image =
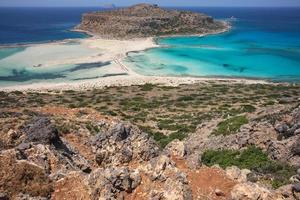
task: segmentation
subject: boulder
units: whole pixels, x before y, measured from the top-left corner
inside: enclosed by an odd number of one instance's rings
[[[296,193],[300,193],[300,183],[297,183],[292,186],[292,191]]]
[[[58,132],[54,125],[53,126],[49,118],[45,117],[36,117],[28,124],[23,128],[23,132],[25,133],[26,137],[24,142],[27,143],[34,142],[32,143],[45,144],[52,144],[58,140],[59,140]]]
[[[242,183],[235,185],[231,192],[231,194],[232,200],[243,200],[247,199],[252,200],[271,200],[271,193],[268,189],[261,187],[256,184],[249,182],[244,182],[246,183]]]
[[[109,135],[114,141],[118,142],[124,140],[129,136],[130,132],[130,127],[125,127],[124,124],[120,123],[116,125],[109,131]]]
[[[165,180],[165,178],[164,171],[168,168],[173,168],[175,167],[175,163],[168,157],[165,155],[160,155],[160,156],[155,158],[151,160],[150,161],[150,170],[147,172],[150,176],[153,181],[157,179],[161,180]]]
[[[226,171],[226,174],[230,179],[240,182],[240,183],[247,182],[247,178],[248,174],[252,173],[251,172],[251,171],[247,169],[243,169],[241,171],[239,168],[235,166],[230,166],[232,167],[227,167],[225,171]]]
[[[92,193],[92,196],[97,197],[101,199],[115,199],[119,196],[121,192],[126,191],[124,192],[131,193],[141,182],[141,177],[138,171],[136,170],[130,170],[126,167],[123,167],[119,168],[115,168],[97,169],[90,174],[87,180],[88,180],[88,184],[91,189]]]
[[[122,165],[131,162],[132,160],[141,161],[147,161],[152,158],[157,156],[160,150],[159,147],[151,137],[145,133],[141,132],[137,127],[127,126],[121,123],[119,123],[114,126],[107,132],[99,133],[90,139],[89,143],[92,149],[95,154],[95,160],[98,165],[105,167]]]
[[[165,150],[172,155],[182,158],[186,155],[186,148],[184,142],[181,141],[177,139],[175,140],[174,140],[166,146]]]
[[[186,178],[182,178],[185,176],[181,174],[183,173],[177,173],[176,179],[170,178],[167,179],[164,185],[165,185],[164,190],[164,198],[167,200],[191,200],[193,199],[192,195],[192,191],[190,187]]]

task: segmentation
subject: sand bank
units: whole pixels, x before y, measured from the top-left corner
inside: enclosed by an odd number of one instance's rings
[[[54,82],[53,80],[48,82],[44,80],[42,82],[18,84],[14,86],[0,87],[0,90],[4,91],[23,90],[37,91],[52,90],[82,90],[113,86],[122,86],[139,85],[147,83],[167,85],[168,86],[176,86],[180,84],[190,84],[215,80],[216,81],[224,81],[232,83],[241,83],[245,84],[260,83],[267,83],[266,81],[260,80],[238,79],[221,78],[177,77],[153,76],[145,76],[136,73],[124,64],[122,62],[128,52],[135,51],[141,51],[149,48],[153,48],[158,46],[152,38],[129,40],[110,40],[93,37],[93,38],[75,40],[85,47],[96,50],[97,54],[78,56],[71,56],[65,59],[52,59],[42,64],[42,68],[51,68],[51,65],[64,64],[89,63],[104,62],[110,62],[110,64],[104,67],[101,67],[101,73],[108,75],[100,78],[72,81],[60,81]],[[38,50],[42,51],[53,46],[63,44],[71,41],[64,41],[55,43],[39,44],[31,46],[29,48],[39,48]]]

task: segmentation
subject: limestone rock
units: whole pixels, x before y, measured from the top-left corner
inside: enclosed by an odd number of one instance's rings
[[[24,142],[27,143],[32,142],[42,144],[51,144],[58,140],[59,140],[58,132],[56,128],[52,125],[50,119],[46,117],[37,117],[33,119],[32,122],[25,126],[23,130],[25,132],[26,136],[26,138]]]
[[[256,184],[248,182],[244,183],[237,184],[232,190],[231,193],[232,200],[242,200],[246,199],[253,200],[271,200],[271,193],[269,190],[259,186]]]
[[[240,170],[239,168],[235,166],[230,166],[232,167],[227,167],[225,171],[226,171],[226,174],[230,179],[235,180],[242,183],[245,182],[247,182],[247,178],[248,174],[252,173],[251,172],[250,170],[244,169]]]
[[[185,156],[186,152],[186,148],[184,142],[181,141],[177,139],[175,140],[174,140],[165,147],[166,151],[167,151],[171,154],[175,156],[177,156],[181,158],[183,158]]]
[[[135,127],[127,126],[121,123],[119,123],[112,127],[112,129],[106,132],[100,133],[93,137],[89,142],[95,154],[95,160],[99,166],[115,166],[130,162],[132,159],[137,160],[146,161],[158,155],[159,150],[158,146],[153,139],[146,134],[141,132],[140,130]]]
[[[130,193],[139,185],[141,181],[141,177],[138,171],[133,171],[123,167],[124,168],[116,168],[98,169],[92,172],[89,176],[88,180],[88,184],[92,191],[92,196],[97,197],[101,199],[115,199],[119,196],[121,192],[126,191],[124,192]]]

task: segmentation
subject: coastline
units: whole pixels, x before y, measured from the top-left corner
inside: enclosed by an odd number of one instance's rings
[[[127,75],[119,75],[115,76],[103,77],[95,79],[78,81],[61,83],[34,83],[21,85],[2,87],[0,91],[10,92],[11,91],[33,91],[37,92],[52,91],[59,91],[72,90],[79,91],[97,88],[101,88],[119,86],[130,86],[134,85],[155,84],[165,86],[170,86],[175,87],[179,85],[186,84],[206,83],[212,81],[221,83],[234,84],[277,84],[275,83],[269,82],[266,80],[252,79],[234,78],[202,77],[186,77],[154,76],[147,76],[135,74],[129,74]]]
[[[94,56],[78,58],[73,60],[67,60],[70,62],[76,63],[91,62],[99,62],[112,61],[107,67],[106,70],[109,75],[97,78],[66,82],[61,82],[57,83],[51,82],[47,82],[25,83],[21,85],[6,86],[0,87],[0,91],[13,91],[17,90],[24,91],[41,91],[54,90],[82,90],[115,86],[119,86],[142,85],[147,83],[171,86],[177,86],[181,84],[191,84],[212,81],[247,84],[255,84],[259,83],[264,84],[273,84],[267,80],[257,79],[252,79],[237,77],[192,77],[184,76],[186,77],[170,76],[146,76],[137,73],[123,63],[123,59],[131,52],[140,51],[144,51],[148,49],[160,47],[155,38],[151,37],[147,38],[139,38],[128,40],[104,39],[90,33],[89,33],[91,37],[82,39],[68,39],[61,41],[56,41],[51,43],[37,44],[31,44],[30,47],[35,46],[65,44],[71,41],[74,41],[93,49],[98,49],[105,53]],[[203,37],[207,35],[218,34],[229,31],[231,27],[226,28],[228,29],[216,32],[198,35],[197,36]],[[176,35],[175,35],[167,37],[181,37]]]

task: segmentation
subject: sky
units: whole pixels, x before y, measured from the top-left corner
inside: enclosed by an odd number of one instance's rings
[[[140,3],[150,3],[157,4],[161,6],[209,6],[230,7],[234,6],[243,7],[284,7],[282,6],[289,7],[300,7],[300,0],[106,0],[108,1],[102,0],[0,0],[0,7],[8,6],[11,7],[46,7],[81,7],[100,6],[109,4],[113,3],[117,6],[126,6],[135,4]]]

